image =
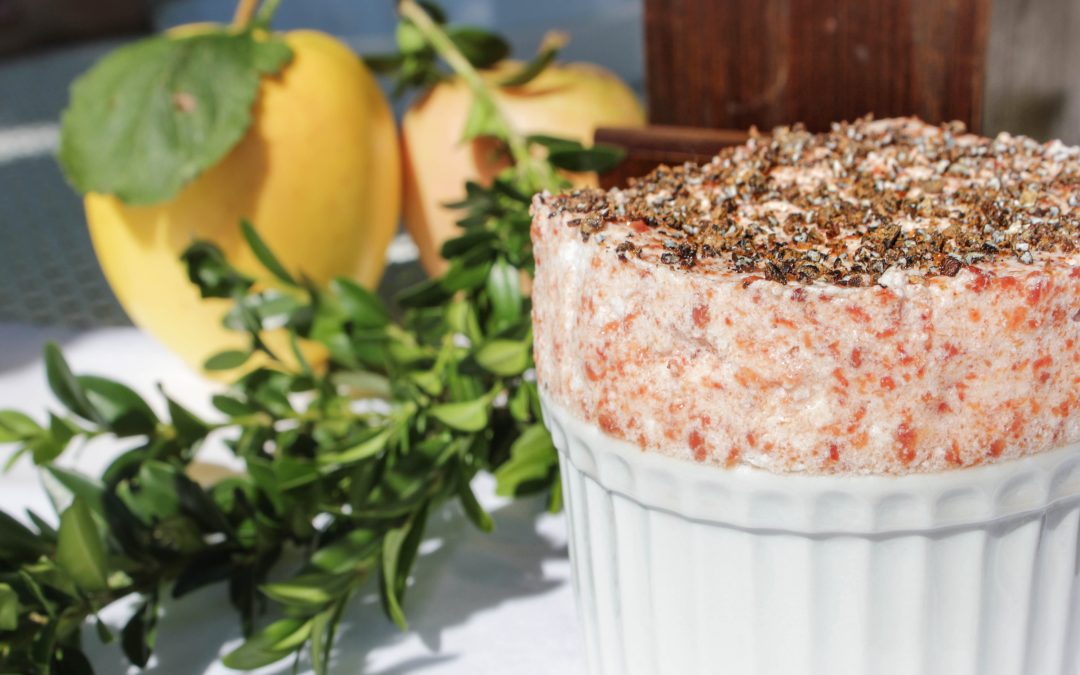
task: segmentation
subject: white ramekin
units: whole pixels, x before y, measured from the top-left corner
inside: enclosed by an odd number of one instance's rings
[[[589,672],[595,675],[696,674],[768,675],[1055,675],[1080,673],[1080,548],[1080,444],[1005,463],[944,473],[895,477],[779,475],[744,467],[726,470],[643,452],[579,420],[544,396],[545,417],[560,453],[576,594],[587,648]]]

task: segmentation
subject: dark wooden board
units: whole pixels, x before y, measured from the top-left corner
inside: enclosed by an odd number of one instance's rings
[[[645,0],[647,88],[651,122],[699,127],[743,129],[756,125],[764,129],[800,121],[813,130],[826,130],[831,122],[872,113],[879,117],[914,114],[932,122],[960,120],[976,131],[981,127],[989,0]]]

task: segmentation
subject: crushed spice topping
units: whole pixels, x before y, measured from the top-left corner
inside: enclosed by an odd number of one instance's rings
[[[913,118],[874,120],[869,117],[850,123],[836,123],[828,133],[812,134],[800,125],[776,128],[769,136],[755,133],[745,145],[725,149],[707,165],[662,166],[620,190],[585,189],[551,198],[551,204],[586,240],[616,224],[622,224],[610,242],[621,261],[636,257],[683,269],[719,269],[757,275],[778,282],[826,283],[856,287],[877,283],[888,269],[906,270],[910,278],[957,275],[962,268],[1011,260],[1020,265],[1034,265],[1051,253],[1072,254],[1080,250],[1080,149],[1054,141],[1043,145],[1029,138],[1002,134],[992,139],[967,133],[960,122],[932,126]]]

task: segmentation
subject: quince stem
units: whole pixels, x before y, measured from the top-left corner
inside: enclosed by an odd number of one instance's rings
[[[255,26],[269,31],[271,21],[277,10],[282,0],[265,0],[258,11],[254,20]]]
[[[481,100],[495,112],[496,122],[501,131],[517,170],[526,183],[539,190],[559,191],[560,187],[557,176],[548,163],[536,157],[530,152],[527,139],[513,125],[493,94],[492,89],[444,31],[415,0],[398,0],[398,13],[413,23],[455,74],[459,76],[470,89],[474,97]]]
[[[260,0],[239,0],[233,18],[232,25],[236,28],[245,28],[251,22],[257,8]]]
[[[233,27],[237,29],[254,28],[269,29],[269,25],[280,4],[281,0],[239,0],[232,23]]]

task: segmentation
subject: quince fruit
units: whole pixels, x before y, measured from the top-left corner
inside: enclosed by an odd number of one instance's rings
[[[262,77],[250,127],[240,142],[222,159],[167,202],[150,206],[128,206],[113,196],[88,193],[85,204],[91,238],[106,278],[131,319],[198,370],[208,356],[223,350],[247,348],[247,338],[220,325],[231,301],[200,298],[179,257],[197,238],[214,242],[238,269],[258,277],[267,277],[244,241],[239,222],[247,218],[288,270],[321,284],[342,275],[373,288],[383,273],[386,249],[395,233],[400,211],[400,158],[392,112],[371,72],[345,44],[323,33],[301,29],[283,35],[294,56],[278,75]],[[280,354],[289,352],[282,334],[267,340]],[[207,28],[188,25],[173,34],[190,34]]]

